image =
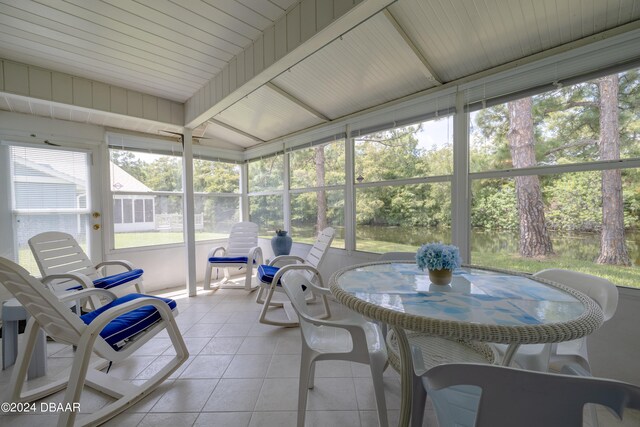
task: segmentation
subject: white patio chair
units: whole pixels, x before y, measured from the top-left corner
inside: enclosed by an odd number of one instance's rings
[[[342,360],[368,364],[371,370],[380,426],[384,427],[388,425],[383,379],[383,373],[387,359],[385,343],[380,330],[376,324],[365,320],[361,315],[346,309],[339,316],[334,316],[329,320],[322,320],[312,315],[307,304],[306,292],[310,289],[321,295],[329,295],[330,291],[312,284],[300,271],[290,271],[282,276],[282,288],[289,298],[300,321],[302,340],[302,348],[299,383],[297,426],[304,427],[308,390],[314,387],[315,363],[324,360]]]
[[[7,392],[3,402],[31,402],[45,397],[66,387],[63,405],[70,408],[80,401],[83,386],[89,386],[116,399],[118,399],[94,413],[83,417],[76,422],[77,411],[64,411],[59,414],[58,427],[78,425],[98,425],[115,416],[146,396],[188,359],[188,352],[171,310],[176,311],[176,301],[132,293],[119,298],[106,289],[92,288],[69,293],[59,298],[21,267],[13,262],[0,257],[0,281],[29,312],[31,316],[28,322]],[[118,380],[99,371],[96,367],[105,363],[101,360],[89,366],[92,353],[116,364],[130,356],[145,343],[163,329],[167,331],[177,355],[141,386]],[[31,357],[40,329],[56,341],[77,347],[68,378],[22,392]],[[107,297],[113,301],[99,309],[79,317],[68,309],[64,302],[88,297],[93,295]]]
[[[207,264],[205,274],[204,289],[211,289],[211,279],[213,267],[224,269],[224,279],[215,287],[227,288],[244,289],[248,291],[253,291],[258,285],[252,283],[253,267],[259,266],[263,261],[262,256],[262,252],[258,245],[258,235],[259,229],[257,224],[250,222],[239,222],[232,226],[226,247],[222,246],[211,249],[207,258]],[[231,276],[230,271],[231,268],[246,268],[245,280],[243,285],[237,285],[230,281]]]
[[[434,367],[426,372],[422,379],[431,397],[440,426],[513,427],[562,427],[583,425],[583,408],[585,404],[592,403],[603,405],[609,408],[621,419],[625,407],[640,410],[640,387],[619,381],[589,377],[580,377],[529,371],[493,365],[473,364],[447,364]],[[462,412],[469,414],[461,423],[459,416]]]
[[[121,289],[132,285],[139,294],[144,292],[142,281],[143,270],[135,268],[130,262],[122,260],[114,260],[102,262],[95,266],[71,234],[59,232],[45,232],[30,238],[28,242],[45,284],[54,292],[94,288],[99,288],[107,290],[116,288]],[[108,266],[116,266],[123,267],[125,271],[118,274],[104,275],[102,269]],[[99,299],[93,294],[89,299],[94,309],[100,306]]]
[[[324,288],[319,269],[335,235],[335,229],[328,227],[319,233],[314,244],[305,258],[292,255],[283,255],[275,257],[268,265],[259,265],[258,270],[258,279],[260,287],[257,295],[256,302],[263,305],[259,319],[260,323],[289,327],[298,326],[297,317],[288,301],[278,302],[272,301],[275,292],[282,292],[281,283],[281,277],[285,272],[293,270],[301,270],[304,277],[313,282],[317,287]],[[283,307],[287,316],[288,321],[279,321],[267,318],[268,310],[274,307]],[[322,293],[320,296],[324,305],[325,317],[331,316],[326,294]],[[282,267],[276,267],[278,263],[295,261],[295,264],[289,264]],[[306,296],[316,298],[309,289]],[[263,299],[263,293],[267,294]]]
[[[532,344],[520,346],[512,362],[524,369],[546,372],[550,369],[559,373],[565,365],[578,365],[573,368],[589,375],[591,371],[588,360],[587,345],[587,337],[554,344]],[[602,308],[605,322],[615,314],[618,302],[618,291],[616,286],[608,280],[588,274],[562,269],[548,269],[536,272],[533,276],[559,283],[577,290],[592,298]],[[496,351],[502,358],[506,350],[506,345],[493,344]]]

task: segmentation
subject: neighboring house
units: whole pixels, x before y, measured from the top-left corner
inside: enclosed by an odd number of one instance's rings
[[[147,195],[141,194],[130,195],[120,194],[114,194],[113,203],[114,233],[125,232],[152,231],[156,229],[155,200],[155,196],[151,194]],[[151,189],[118,166],[113,163],[110,164],[111,176],[111,188],[112,192],[153,193]]]
[[[65,173],[48,165],[35,162],[19,156],[14,156],[13,167],[13,208],[17,225],[15,229],[16,239],[20,247],[26,246],[28,239],[37,234],[47,231],[55,230],[69,233],[76,236],[86,234],[87,217],[86,213],[87,203],[87,185],[86,181]]]

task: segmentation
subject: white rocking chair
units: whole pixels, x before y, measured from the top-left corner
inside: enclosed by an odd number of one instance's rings
[[[132,293],[118,299],[112,292],[104,289],[94,288],[69,293],[59,298],[21,267],[13,262],[0,257],[0,281],[31,314],[12,374],[8,392],[2,401],[15,402],[32,402],[66,388],[63,406],[71,408],[80,401],[83,386],[87,385],[118,400],[93,413],[80,418],[76,423],[77,411],[62,411],[58,419],[58,427],[79,425],[83,426],[101,424],[133,405],[157,387],[188,359],[188,351],[174,319],[175,301]],[[140,386],[118,380],[99,371],[97,367],[104,364],[103,360],[90,366],[90,359],[93,353],[111,362],[119,362],[130,356],[162,329],[166,329],[177,354],[151,378]],[[68,379],[55,380],[50,384],[22,392],[29,364],[40,329],[56,341],[77,347]],[[94,311],[79,317],[68,309],[65,302],[97,295],[111,299],[110,303]]]
[[[320,232],[315,242],[305,259],[292,255],[283,255],[275,257],[268,265],[259,265],[258,270],[258,279],[260,287],[257,295],[256,302],[263,305],[260,315],[259,321],[264,324],[269,324],[277,326],[294,327],[299,325],[298,318],[289,301],[279,302],[272,301],[275,292],[283,292],[280,279],[285,272],[293,270],[300,270],[304,277],[320,288],[324,288],[319,269],[335,235],[335,229],[328,227]],[[283,307],[287,316],[288,321],[279,321],[266,318],[268,310],[274,307]],[[328,302],[325,293],[320,296],[324,305],[325,314],[324,318],[328,318],[330,314]],[[284,261],[292,261],[297,262],[278,268],[277,264]],[[309,289],[307,293],[310,297],[313,292]],[[263,292],[267,293],[263,299]]]
[[[130,262],[122,260],[115,260],[107,261],[94,265],[75,239],[70,234],[59,232],[44,232],[33,237],[28,241],[44,282],[54,292],[94,288],[99,288],[107,290],[116,288],[120,289],[132,285],[138,293],[144,293],[142,282],[143,269],[135,269]],[[123,267],[125,271],[121,273],[110,275],[101,274],[102,269],[108,266],[116,266]],[[97,296],[92,295],[89,300],[94,309],[101,305]]]
[[[256,289],[258,285],[252,283],[253,267],[259,266],[263,261],[262,252],[258,245],[258,225],[251,222],[239,222],[232,226],[229,237],[227,247],[222,246],[214,248],[208,253],[204,285],[205,290],[211,289],[211,277],[213,268],[224,268],[224,277],[222,281],[213,287],[243,289],[250,292]],[[246,270],[244,285],[236,285],[230,282],[230,268],[243,268],[243,266]]]

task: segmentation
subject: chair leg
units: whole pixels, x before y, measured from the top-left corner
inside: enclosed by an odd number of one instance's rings
[[[293,327],[299,326],[299,321],[293,321],[283,322],[267,319],[267,313],[271,305],[276,307],[284,305],[279,303],[275,304],[270,302],[275,292],[274,286],[272,284],[267,291],[266,289],[267,295],[264,301],[263,306],[260,313],[259,320],[260,323],[274,325],[274,326]],[[259,293],[258,298],[261,297]]]
[[[315,364],[312,360],[312,357],[308,349],[303,347],[301,358],[299,381],[298,406],[297,427],[304,427],[306,412],[306,408],[308,393],[308,389],[313,387],[313,371]]]
[[[210,290],[211,288],[211,283],[210,285],[211,280],[212,270],[213,266],[207,262],[207,266],[205,272],[205,276],[203,289],[206,290]]]
[[[370,355],[370,369],[372,377],[377,408],[380,427],[388,427],[388,422],[386,402],[383,378],[383,374],[386,362],[384,357],[379,357],[381,354]]]
[[[81,337],[74,359],[65,395],[64,402],[65,406],[79,402],[85,382],[94,343],[97,335],[92,336],[86,335]],[[58,427],[73,426],[77,415],[75,411],[63,411],[58,418]]]
[[[420,377],[412,373],[412,389],[411,424],[412,427],[421,427],[423,423],[424,413],[427,394],[422,383],[421,377]]]
[[[27,376],[28,370],[40,329],[39,325],[35,321],[32,316],[27,322],[23,341],[20,343],[17,354],[17,358],[13,370],[10,382],[9,393],[9,402],[19,402],[24,401],[22,394],[22,390]],[[6,330],[3,339],[7,339]]]

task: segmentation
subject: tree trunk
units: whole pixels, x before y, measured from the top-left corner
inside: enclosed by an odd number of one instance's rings
[[[543,202],[539,179],[537,175],[521,176],[515,178],[517,203],[520,225],[520,240],[519,251],[521,256],[526,257],[544,256],[553,254],[553,247],[546,227]],[[534,146],[534,137],[532,111],[532,99],[529,97],[508,103],[510,126],[508,136],[512,161],[514,168],[532,167],[536,165]]]
[[[604,170],[602,174],[602,217],[601,248],[597,263],[601,264],[624,265],[629,266],[631,264],[624,237],[624,220],[621,170]],[[600,160],[617,160],[620,156],[618,109],[618,78],[617,73],[600,79],[598,83],[600,95]]]
[[[316,191],[317,203],[317,222],[316,224],[317,232],[324,230],[327,226],[327,202],[326,193],[324,190]],[[316,184],[317,187],[325,187],[325,159],[324,146],[315,147]]]

